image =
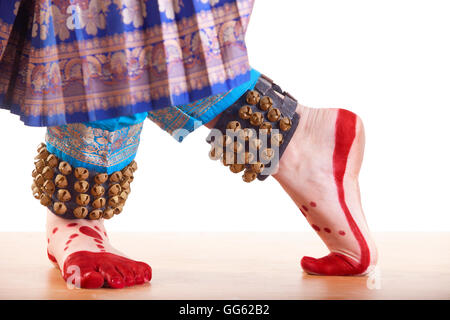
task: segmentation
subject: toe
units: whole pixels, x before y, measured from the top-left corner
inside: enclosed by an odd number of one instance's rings
[[[338,253],[331,253],[324,257],[317,259],[311,257],[305,256],[301,261],[301,265],[304,271],[311,274],[323,275],[336,276],[342,276],[355,275],[360,273],[358,263],[352,259],[348,257]]]
[[[121,274],[124,280],[125,284],[125,286],[131,286],[135,284],[135,276],[133,271],[128,266],[121,264],[117,264],[116,267],[117,271]]]
[[[151,280],[152,273],[149,265],[143,262],[137,262],[134,264],[134,268],[135,280],[136,284],[142,284]]]
[[[103,264],[99,265],[99,271],[105,279],[109,287],[114,288],[123,288],[125,285],[125,281],[122,276],[116,269],[113,264]]]

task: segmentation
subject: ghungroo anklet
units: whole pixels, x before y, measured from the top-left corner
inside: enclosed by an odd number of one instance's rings
[[[229,166],[231,172],[236,173],[244,171],[242,178],[246,182],[250,182],[256,179],[264,180],[275,171],[279,161],[294,133],[300,118],[296,112],[297,102],[291,95],[285,92],[270,79],[262,75],[258,80],[253,90],[249,90],[236,101],[233,105],[223,112],[207,138],[207,142],[212,145],[209,155],[211,159],[216,160],[220,159],[225,166]]]
[[[134,178],[133,175],[137,168],[137,163],[133,161],[123,169],[110,174],[94,172],[82,167],[73,168],[68,162],[62,161],[47,150],[46,144],[42,143],[37,147],[38,154],[35,158],[35,168],[32,173],[33,181],[32,188],[33,196],[51,211],[55,214],[67,219],[87,219],[96,220],[102,218],[109,219],[116,214],[120,214],[131,190],[130,185]]]

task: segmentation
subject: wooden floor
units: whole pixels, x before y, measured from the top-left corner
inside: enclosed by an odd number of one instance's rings
[[[317,236],[312,233],[299,234],[289,233],[194,233],[112,234],[111,238],[118,248],[134,258],[148,262],[153,267],[153,279],[151,284],[118,290],[106,289],[89,290],[81,289],[69,290],[56,269],[47,261],[44,234],[36,233],[0,233],[0,299],[450,299],[450,233],[388,233],[376,234],[380,255],[380,271],[374,285],[368,277],[328,277],[304,275],[298,263],[303,254],[317,256],[327,253]]]

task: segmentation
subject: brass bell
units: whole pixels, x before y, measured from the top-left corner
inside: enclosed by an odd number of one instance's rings
[[[230,121],[227,125],[227,130],[231,130],[231,131],[235,132],[241,129],[241,123],[240,125],[239,121]]]
[[[57,199],[62,202],[66,202],[71,200],[71,195],[69,191],[65,189],[59,189],[57,193]]]
[[[75,191],[76,191],[80,193],[84,193],[88,191],[89,187],[89,183],[86,181],[77,181],[74,183],[74,187]]]
[[[80,180],[84,180],[88,179],[89,175],[89,171],[85,168],[81,167],[77,167],[76,169],[75,167],[74,175],[76,179]]]
[[[46,149],[46,144],[41,142],[38,146],[37,149],[38,154],[40,150],[44,148]]]
[[[247,105],[245,105],[240,108],[238,113],[240,118],[246,120],[250,118],[252,113],[253,112],[251,107]]]
[[[257,150],[261,148],[263,144],[262,140],[255,138],[257,139],[252,139],[249,144],[250,148],[255,149],[253,150]]]
[[[120,214],[123,210],[123,206],[120,205],[116,207],[112,210],[114,210],[114,214],[116,215]]]
[[[120,205],[120,201],[119,196],[115,195],[117,196],[114,196],[110,198],[109,197],[108,204],[109,206],[115,208]]]
[[[281,117],[281,113],[279,109],[277,108],[273,108],[267,113],[267,117],[269,121],[274,122],[278,121],[280,118]]]
[[[62,175],[68,175],[72,173],[72,168],[68,162],[63,161],[59,164],[58,168]]]
[[[239,155],[239,162],[237,163],[244,164],[249,164],[253,162],[254,158],[254,154],[250,152],[244,152],[240,154]]]
[[[233,147],[233,151],[236,153],[240,153],[243,149],[244,148],[242,144],[243,143],[238,142],[234,142]]]
[[[253,130],[249,128],[245,128],[239,132],[239,139],[244,140],[242,141],[247,141],[252,138],[254,134],[254,130]]]
[[[40,203],[44,206],[49,206],[52,202],[51,198],[47,195],[43,194],[41,194],[40,199]]]
[[[92,204],[92,205],[95,209],[99,209],[105,206],[106,204],[106,199],[102,197],[95,199]]]
[[[73,212],[74,216],[79,219],[84,219],[88,214],[88,209],[85,207],[78,207],[73,210]]]
[[[60,215],[64,214],[67,210],[67,208],[64,203],[60,202],[55,202],[53,205],[53,212],[56,214]]]
[[[76,203],[81,206],[85,206],[89,204],[90,200],[90,196],[88,194],[82,193],[80,194],[78,194],[76,198]]]
[[[222,156],[223,152],[222,148],[214,147],[212,147],[209,153],[209,155],[210,159],[214,160],[218,160]]]
[[[130,188],[130,184],[129,180],[125,180],[121,182],[120,185],[123,191],[124,190],[128,189]]]
[[[250,169],[246,169],[242,177],[243,181],[248,183],[251,182],[256,179],[257,175],[255,172]]]
[[[34,162],[35,166],[37,172],[40,173],[41,173],[43,169],[45,166],[45,161],[42,159],[40,159]]]
[[[259,108],[264,111],[266,111],[270,109],[273,105],[273,99],[268,96],[263,96],[260,101],[259,104]]]
[[[53,194],[55,190],[55,186],[52,180],[46,180],[43,185],[43,188],[45,192],[49,195],[51,195]]]
[[[279,126],[282,131],[287,131],[292,128],[292,123],[290,119],[286,117],[284,118],[282,118],[279,123]]]
[[[251,165],[252,172],[253,171],[258,174],[262,172],[264,168],[264,164],[260,162],[257,162]]]
[[[97,174],[94,178],[94,180],[97,184],[101,184],[105,183],[108,179],[108,175],[105,173],[101,173]]]
[[[68,182],[67,179],[64,175],[60,174],[58,174],[55,178],[55,185],[59,188],[66,188],[68,186]]]
[[[114,184],[110,186],[108,190],[108,196],[113,196],[118,195],[121,191],[121,186],[118,184]]]
[[[267,122],[265,122],[261,124],[260,129],[261,134],[266,135],[272,134],[271,133],[272,127],[271,123]]]
[[[263,115],[259,112],[255,112],[251,115],[250,119],[250,123],[255,126],[260,126],[263,122]]]
[[[40,188],[35,187],[33,189],[32,187],[33,196],[35,199],[40,200],[41,196],[42,196],[42,192],[38,189]]]
[[[110,181],[113,182],[119,182],[121,181],[123,176],[121,172],[119,171],[115,171],[117,172],[112,173],[109,178]]]
[[[246,98],[246,102],[249,104],[254,105],[258,103],[260,99],[260,96],[258,92],[254,90],[251,90],[247,92]]]
[[[38,187],[42,187],[45,182],[45,178],[41,175],[43,174],[39,174],[35,177],[34,181],[35,183]]]
[[[274,154],[274,150],[270,148],[267,148],[263,150],[261,154],[261,159],[267,162],[268,161],[269,161],[273,158]]]
[[[47,166],[43,168],[42,172],[42,176],[47,180],[53,179],[54,175],[54,172],[52,168],[48,166]]]
[[[283,141],[283,135],[279,133],[277,134],[275,134],[271,136],[271,145],[273,146],[277,146],[277,147],[281,145]]]
[[[32,173],[32,177],[34,178],[40,173],[35,169],[33,169]]]
[[[245,165],[243,164],[232,164],[230,167],[230,171],[234,173],[238,173],[242,171],[243,169],[244,171]]]
[[[91,192],[92,196],[97,197],[98,197],[102,196],[105,192],[105,188],[103,186],[95,184],[91,189]]]
[[[137,164],[135,160],[133,160],[129,165],[129,166],[133,171],[134,173],[138,168]]]
[[[125,167],[122,171],[123,176],[126,178],[131,177],[133,174],[133,170],[129,167]]]
[[[46,148],[41,148],[40,150],[39,148],[38,155],[34,158],[37,159],[41,159],[45,160],[49,155],[49,153]]]
[[[114,215],[114,209],[110,208],[108,208],[103,211],[103,218],[108,219],[112,218]]]
[[[57,157],[55,155],[51,154],[46,158],[46,163],[49,167],[54,168],[58,166],[58,162],[59,162]]]
[[[100,219],[103,215],[103,211],[98,209],[94,210],[89,213],[89,218],[92,220],[96,220]]]
[[[119,197],[121,201],[121,203],[123,203],[127,200],[128,196],[128,193],[126,191],[122,191],[119,195]]]

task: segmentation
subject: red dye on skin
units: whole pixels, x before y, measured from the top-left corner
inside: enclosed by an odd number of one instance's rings
[[[302,205],[303,210],[308,211],[308,208],[304,205]]]
[[[95,238],[102,240],[102,238],[100,234],[93,229],[87,226],[83,226],[81,227],[80,227],[79,231],[84,234],[90,237]]]
[[[70,244],[72,241],[73,240],[68,240],[66,243],[66,245]]]
[[[145,263],[136,261],[110,253],[104,252],[98,252],[78,251],[69,255],[65,261],[62,274],[66,281],[73,273],[68,273],[70,266],[80,266],[81,288],[101,288],[105,283],[112,288],[121,288],[150,281],[152,276],[152,269]],[[127,274],[132,275],[131,277],[125,275]]]
[[[65,251],[69,248],[67,247],[65,247],[64,250]]]
[[[94,226],[95,229],[101,232],[101,230],[98,226]]]
[[[102,244],[103,243],[102,240],[94,239],[95,242]]]
[[[104,249],[104,246],[100,245],[97,245],[98,248],[103,249]]]
[[[331,253],[324,257],[317,259],[310,257],[303,257],[301,264],[305,271],[317,274],[328,275],[354,275],[363,273],[367,269],[370,264],[370,254],[368,246],[347,205],[345,200],[344,179],[348,158],[353,143],[356,136],[356,125],[357,119],[355,114],[347,110],[339,109],[336,121],[335,143],[335,147],[333,155],[333,166],[334,176],[340,204],[350,228],[356,239],[360,248],[361,255],[360,262],[338,253]],[[344,231],[340,230],[339,235],[345,235]]]
[[[48,244],[50,241],[49,237],[47,240]]]
[[[328,233],[331,233],[331,230],[328,228],[324,228],[324,231]]]
[[[304,216],[305,217],[307,217],[307,215],[301,208],[300,210],[301,212]]]
[[[71,223],[67,224],[67,227],[73,227],[79,225],[76,223]]]
[[[345,234],[345,231],[341,230],[338,232],[340,234],[338,235],[345,236],[346,232]]]
[[[79,234],[73,234],[68,238],[73,239],[79,236]]]
[[[313,224],[311,225],[315,231],[319,232],[320,231],[320,227],[316,226],[318,225]]]
[[[317,205],[315,202],[311,201],[310,204],[311,207],[316,207]]]
[[[52,232],[54,234],[59,230],[57,229],[59,228],[55,227]]]
[[[49,253],[48,249],[47,248],[47,253],[49,260],[55,263],[57,263],[57,261],[55,257]]]

